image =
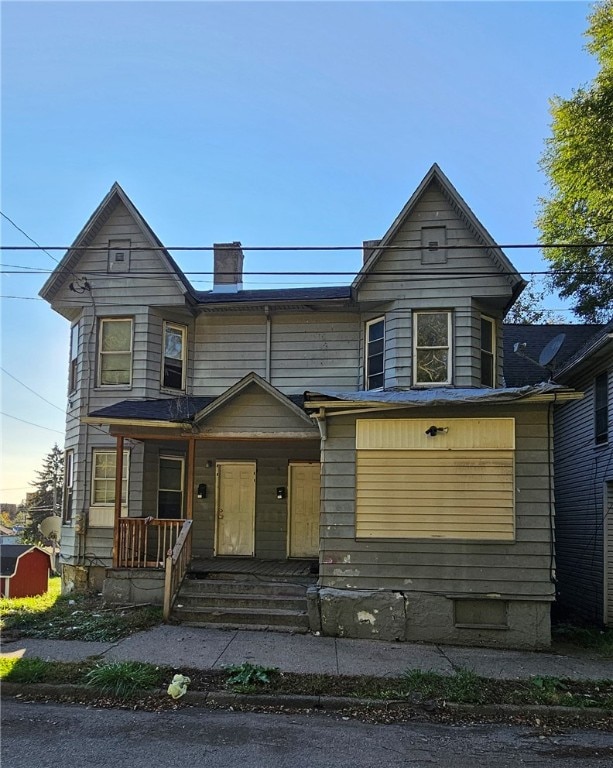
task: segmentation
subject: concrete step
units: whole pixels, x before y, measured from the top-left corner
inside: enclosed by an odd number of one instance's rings
[[[244,608],[240,609],[226,608],[206,608],[184,607],[176,604],[173,613],[173,619],[179,622],[194,625],[210,626],[214,624],[231,625],[257,625],[263,627],[273,628],[284,627],[308,629],[308,618],[306,613],[296,611],[277,609],[264,609]]]
[[[248,581],[229,579],[214,579],[186,578],[181,587],[181,594],[195,595],[200,594],[205,595],[220,594],[267,595],[276,596],[280,595],[287,596],[305,597],[307,585],[272,581]]]
[[[251,594],[215,593],[201,592],[193,593],[189,591],[181,590],[175,603],[178,608],[179,604],[184,608],[229,608],[240,609],[244,608],[263,609],[278,609],[302,612],[306,611],[306,602],[304,594],[300,596],[274,595],[268,594]]]
[[[236,631],[252,631],[256,632],[273,631],[277,633],[298,634],[306,634],[310,631],[307,626],[287,626],[264,624],[251,624],[229,623],[209,622],[187,621],[181,620],[181,625],[192,627]]]

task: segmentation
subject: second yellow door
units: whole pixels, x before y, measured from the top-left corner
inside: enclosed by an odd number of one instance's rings
[[[216,473],[217,477],[216,510],[216,555],[254,556],[256,466],[255,462],[224,462],[217,462]]]
[[[289,464],[289,557],[300,557],[304,558],[317,557],[319,552],[320,481],[320,462],[298,462]]]

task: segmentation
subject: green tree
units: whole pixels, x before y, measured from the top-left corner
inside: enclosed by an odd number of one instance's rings
[[[556,324],[565,322],[563,316],[553,310],[544,308],[544,302],[549,292],[541,280],[534,279],[527,286],[505,316],[504,322],[511,324]]]
[[[26,516],[27,522],[21,538],[25,541],[33,543],[45,543],[38,529],[40,522],[51,515],[61,513],[62,505],[63,473],[64,461],[62,452],[55,443],[50,452],[45,456],[41,470],[37,471],[37,480],[30,484],[36,489],[29,496],[26,507]]]
[[[592,83],[574,91],[570,99],[554,98],[551,103],[552,131],[541,160],[541,167],[549,177],[550,195],[540,200],[540,211],[537,221],[541,243],[562,244],[580,244],[575,248],[546,248],[545,254],[553,270],[552,283],[561,296],[574,299],[574,312],[588,322],[608,321],[613,310],[613,190],[613,0],[605,0],[594,6],[588,18],[587,42],[586,49],[597,58],[600,69]]]

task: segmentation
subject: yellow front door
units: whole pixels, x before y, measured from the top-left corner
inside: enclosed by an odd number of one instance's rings
[[[316,462],[298,462],[289,464],[289,557],[317,557],[319,552],[320,479],[320,464]]]
[[[223,461],[216,464],[216,555],[229,555],[254,556],[256,463],[252,462],[227,462]]]

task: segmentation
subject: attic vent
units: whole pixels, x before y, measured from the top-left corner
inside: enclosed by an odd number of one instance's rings
[[[422,227],[421,232],[421,237],[422,251],[421,262],[425,265],[432,264],[447,263],[447,251],[445,246],[447,245],[446,226],[440,226],[438,227]]]
[[[125,272],[130,272],[130,256],[131,240],[109,240],[108,251],[108,259],[107,270],[110,273]]]

